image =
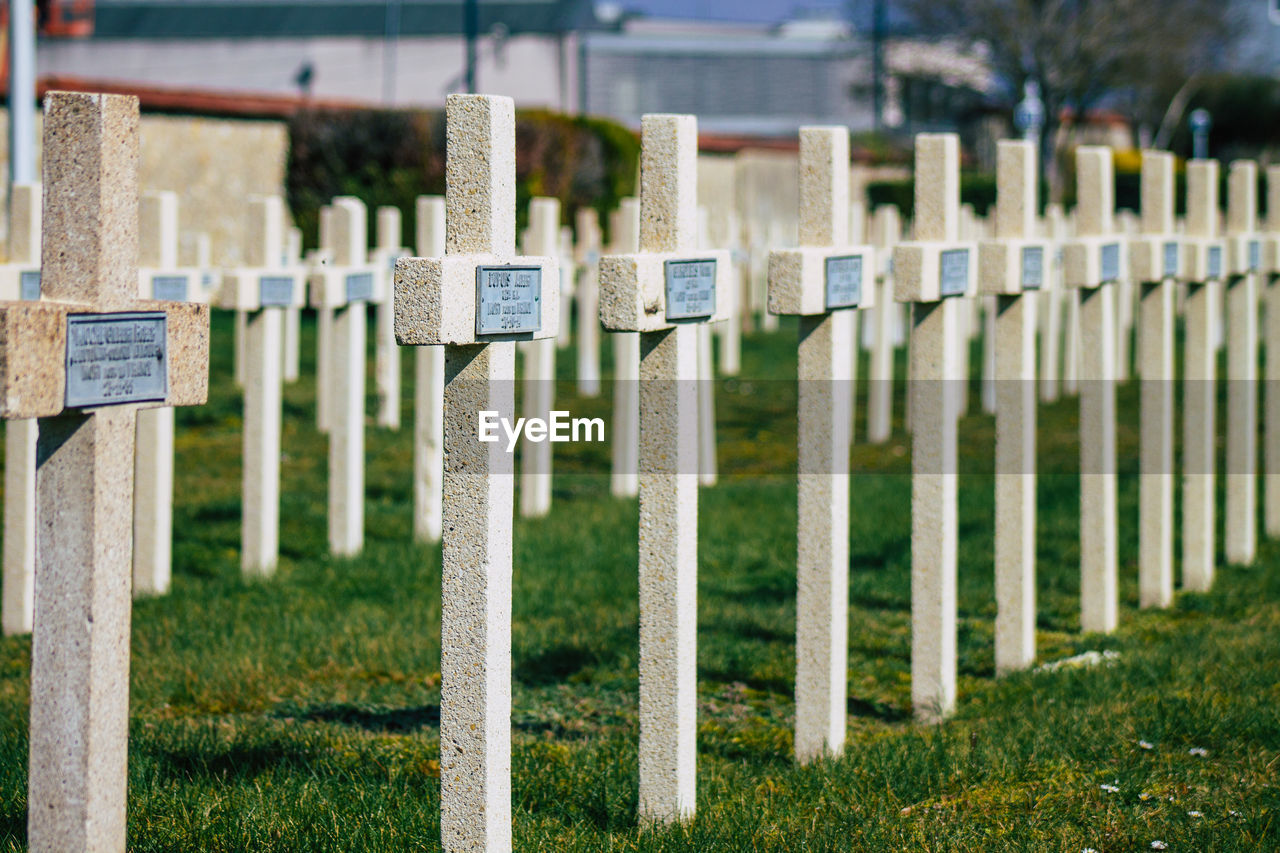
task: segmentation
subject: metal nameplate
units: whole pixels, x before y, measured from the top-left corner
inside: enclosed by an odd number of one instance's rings
[[[1179,268],[1178,251],[1178,243],[1174,242],[1167,242],[1163,244],[1163,277],[1168,278],[1177,276]]]
[[[1251,240],[1248,245],[1248,259],[1249,271],[1254,273],[1258,272],[1261,266],[1261,244],[1259,240]]]
[[[20,291],[19,295],[21,300],[26,301],[38,301],[41,297],[41,270],[26,270],[20,272],[19,277]]]
[[[154,275],[152,279],[152,298],[156,300],[184,302],[188,300],[189,282],[188,276],[183,275]]]
[[[209,272],[205,272],[201,274],[201,287],[207,292],[215,285],[215,278],[213,274]]]
[[[969,249],[956,249],[941,252],[940,259],[940,295],[944,297],[962,295],[967,291],[969,279]]]
[[[1208,277],[1215,279],[1222,277],[1223,261],[1223,248],[1216,246],[1208,248]]]
[[[1120,278],[1120,244],[1116,243],[1102,245],[1100,253],[1100,275],[1102,283],[1115,282]]]
[[[345,280],[346,298],[347,302],[368,301],[373,298],[374,290],[374,274],[370,272],[346,274]]]
[[[165,312],[131,312],[111,314],[72,314],[67,316],[66,379],[65,405],[69,408],[156,401],[163,401],[167,395],[167,321]]]
[[[1021,286],[1025,289],[1040,289],[1044,282],[1044,247],[1024,247],[1021,252]]]
[[[476,335],[531,333],[541,330],[541,298],[542,268],[535,266],[483,266],[477,268],[476,317]]]
[[[264,307],[287,307],[292,305],[295,281],[292,276],[282,275],[260,275],[259,280],[259,304]]]
[[[664,272],[666,295],[666,309],[665,316],[667,320],[698,319],[710,317],[715,313],[716,299],[716,259],[694,259],[690,260],[672,260],[664,262]]]
[[[825,306],[828,311],[843,308],[855,307],[860,304],[863,278],[863,258],[860,254],[851,256],[831,257],[825,259]]]

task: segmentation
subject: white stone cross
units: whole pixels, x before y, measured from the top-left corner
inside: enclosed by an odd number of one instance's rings
[[[1168,152],[1144,151],[1142,157],[1141,188],[1141,234],[1130,243],[1130,260],[1133,279],[1140,284],[1138,371],[1140,375],[1139,528],[1139,599],[1142,607],[1165,606],[1170,601],[1173,586],[1174,402],[1174,298],[1177,280],[1183,273],[1185,261],[1181,235],[1174,230],[1174,156]]]
[[[283,344],[283,327],[288,312],[302,307],[306,290],[307,268],[290,259],[284,248],[285,209],[280,196],[251,197],[248,214],[250,240],[245,254],[246,266],[226,273],[217,299],[218,306],[246,314],[245,348],[246,366],[242,436],[242,519],[241,570],[248,575],[269,575],[275,571],[279,553],[279,514],[283,368],[288,356]]]
[[[871,242],[878,251],[877,287],[879,291],[873,314],[875,325],[874,341],[870,359],[867,410],[868,442],[879,444],[889,440],[892,429],[894,374],[895,326],[902,308],[893,300],[893,279],[892,260],[893,248],[902,240],[902,223],[898,208],[894,205],[878,205],[873,213],[871,223]]]
[[[1044,287],[1052,260],[1050,244],[1036,235],[1038,204],[1038,153],[1033,142],[1007,140],[998,142],[996,227],[994,240],[982,243],[979,252],[979,280],[983,293],[996,299],[993,328],[996,437],[995,571],[997,610],[995,638],[995,664],[999,675],[1028,667],[1035,659],[1036,395],[1036,368],[1037,292]]]
[[[444,348],[437,346],[415,347],[414,448],[414,537],[419,542],[436,542],[440,540],[442,528],[443,473],[444,455]],[[445,255],[445,227],[446,199],[442,196],[419,196],[416,201],[416,252],[418,257],[441,257]]]
[[[1044,402],[1055,402],[1060,396],[1062,371],[1063,307],[1065,292],[1063,277],[1058,274],[1063,270],[1062,255],[1065,238],[1065,220],[1061,205],[1049,202],[1046,206],[1042,227],[1045,235],[1051,242],[1053,258],[1042,297],[1040,314],[1041,330],[1040,365],[1038,381],[1040,399]]]
[[[303,304],[288,307],[284,310],[283,341],[284,358],[282,376],[285,383],[297,382],[300,376],[301,330],[301,316]],[[290,220],[286,211],[285,251],[280,264],[286,267],[297,267],[302,265],[302,248],[303,242],[301,229],[295,226],[289,225]]]
[[[867,245],[849,245],[849,130],[842,127],[801,127],[800,132],[799,173],[800,190],[799,247],[769,254],[768,310],[775,314],[799,315],[798,374],[798,474],[795,729],[795,756],[802,764],[843,751],[847,725],[848,578],[849,570],[849,452],[851,375],[855,345],[850,322],[840,322],[835,312],[849,313],[875,305],[875,251]]]
[[[640,333],[639,404],[639,548],[640,674],[639,817],[642,822],[671,822],[691,817],[695,811],[696,757],[696,620],[698,471],[697,324],[727,319],[727,301],[717,297],[732,285],[729,252],[697,249],[697,122],[692,115],[652,114],[642,117],[640,252],[602,258],[600,318],[606,330]]]
[[[638,332],[619,332],[611,335],[614,345],[613,433],[611,451],[611,493],[618,497],[632,497],[638,495],[639,425],[639,377],[640,345]],[[639,252],[640,209],[638,200],[633,197],[622,198],[612,218],[612,254],[633,254]]]
[[[328,433],[330,426],[330,400],[332,396],[332,374],[334,326],[334,308],[323,306],[315,307],[317,319],[315,377],[316,425],[318,433]],[[318,216],[318,248],[311,253],[309,263],[311,270],[310,274],[323,274],[334,259],[334,206],[330,204],[321,207]]]
[[[36,534],[36,463],[37,421],[33,419],[8,420],[5,426],[3,586],[3,633],[8,636],[32,631]],[[40,294],[41,187],[39,183],[14,185],[11,189],[7,263],[0,265],[0,301],[39,300]]]
[[[1203,591],[1211,585],[1216,557],[1216,498],[1215,475],[1217,446],[1216,419],[1217,396],[1215,335],[1217,326],[1218,294],[1226,275],[1227,245],[1219,233],[1219,163],[1215,160],[1193,160],[1187,164],[1187,208],[1186,235],[1183,240],[1185,264],[1178,277],[1186,283],[1184,307],[1183,451],[1182,478],[1182,570],[1184,587]],[[1173,597],[1173,576],[1162,577],[1160,591],[1148,590],[1148,604],[1170,605]]]
[[[367,263],[367,217],[365,205],[357,198],[346,196],[334,198],[332,210],[333,261],[310,274],[309,296],[312,307],[333,312],[331,349],[328,354],[329,485],[328,506],[329,546],[334,555],[348,556],[362,551],[364,531],[364,432],[367,325],[367,304],[383,302],[385,281],[378,265]]]
[[[208,391],[208,306],[138,299],[138,102],[136,97],[55,92],[46,96],[44,116],[42,299],[0,305],[0,417],[40,418],[37,457],[37,562],[31,679],[28,842],[33,851],[125,850],[135,415],[141,407],[203,404]]]
[[[1063,247],[1063,280],[1065,287],[1079,294],[1081,347],[1080,424],[1080,521],[1081,625],[1084,632],[1110,632],[1116,627],[1118,616],[1118,559],[1115,366],[1115,305],[1112,293],[1118,282],[1127,280],[1127,240],[1116,231],[1114,216],[1114,162],[1111,148],[1103,146],[1082,146],[1077,149],[1077,237]]]
[[[441,831],[443,850],[505,853],[511,849],[510,735],[513,458],[501,441],[485,441],[479,424],[483,413],[514,420],[515,340],[554,339],[559,323],[559,272],[556,258],[515,256],[515,148],[514,103],[507,97],[452,95],[447,97],[446,255],[435,258],[402,258],[397,262],[395,280],[396,336],[401,345],[445,347],[445,472],[444,477],[441,666]]]
[[[580,318],[577,359],[577,387],[579,395],[590,398],[600,394],[600,330],[598,322],[598,268],[602,237],[598,213],[594,208],[585,206],[578,210],[576,214],[578,267],[581,272],[577,286],[578,309]]]
[[[909,382],[912,424],[912,700],[916,719],[933,722],[953,711],[956,689],[956,639],[958,512],[957,501],[957,425],[960,399],[968,379],[958,377],[953,363],[962,344],[962,313],[970,310],[965,298],[976,293],[977,246],[959,240],[959,140],[955,134],[921,134],[916,137],[914,242],[901,243],[894,249],[895,299],[913,303]]]
[[[547,423],[554,405],[557,341],[546,338],[540,338],[520,344],[519,349],[524,357],[522,409],[524,417],[540,419]],[[521,446],[520,494],[519,509],[522,517],[543,517],[549,513],[552,500],[552,445],[550,441],[526,441]],[[554,198],[534,197],[529,203],[529,226],[524,237],[524,251],[531,256],[558,256],[563,259],[561,252],[560,201]],[[567,304],[562,298],[561,309]],[[563,267],[561,281],[565,280]]]
[[[1264,278],[1264,298],[1266,325],[1262,335],[1269,345],[1264,347],[1265,357],[1264,374],[1266,378],[1263,403],[1264,521],[1264,534],[1269,538],[1280,538],[1280,381],[1276,381],[1280,376],[1280,347],[1271,342],[1280,341],[1280,165],[1271,165],[1266,170],[1268,210],[1265,232],[1262,241],[1262,274]]]
[[[398,430],[400,425],[400,353],[394,335],[394,313],[391,299],[384,298],[375,307],[375,386],[377,401],[376,424],[387,429]],[[376,228],[376,248],[373,253],[372,263],[381,269],[383,293],[390,293],[394,274],[394,265],[397,258],[411,255],[407,248],[402,247],[402,221],[400,208],[393,206],[381,206],[377,209]]]
[[[1227,342],[1226,481],[1224,546],[1227,562],[1235,564],[1251,563],[1256,556],[1257,544],[1258,320],[1258,280],[1262,265],[1262,240],[1257,221],[1257,163],[1240,159],[1230,165],[1228,175],[1226,300]]]
[[[174,459],[174,408],[161,407],[139,410],[136,424],[134,506],[133,592],[135,596],[163,594],[169,590],[172,572],[172,530]],[[139,202],[139,296],[144,299],[180,302],[208,302],[203,282],[204,271],[198,268],[183,268],[178,265],[179,225],[178,195],[173,191],[143,192]]]

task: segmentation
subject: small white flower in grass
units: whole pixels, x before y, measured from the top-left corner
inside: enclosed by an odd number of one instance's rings
[[[1168,850],[1168,845],[1164,842],[1160,840],[1153,840],[1150,845],[1151,849],[1156,850]]]
[[[1154,744],[1145,740],[1141,740],[1137,743],[1139,747],[1144,750],[1154,750]]]
[[[1228,810],[1228,815],[1232,817],[1239,817],[1242,815],[1238,811],[1232,810]]]
[[[1099,853],[1096,849],[1091,847],[1087,847],[1082,849],[1081,853]]]
[[[1146,792],[1140,792],[1139,795],[1139,799],[1144,802],[1150,799],[1150,794]]]
[[[1194,747],[1189,750],[1189,755],[1199,757],[1208,757],[1208,750],[1200,747]]]
[[[1102,790],[1108,793],[1119,793],[1119,787],[1114,785],[1109,785],[1104,783],[1099,786]]]
[[[1189,817],[1195,818],[1199,818],[1203,817],[1203,813],[1198,810],[1191,810],[1187,812]]]

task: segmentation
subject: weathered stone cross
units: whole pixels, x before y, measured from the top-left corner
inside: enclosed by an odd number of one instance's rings
[[[1112,149],[1104,146],[1082,146],[1077,149],[1077,237],[1063,247],[1063,280],[1066,288],[1079,290],[1081,345],[1080,422],[1080,464],[1081,482],[1080,515],[1081,626],[1084,632],[1109,632],[1116,627],[1118,616],[1118,572],[1115,367],[1116,323],[1113,289],[1126,278],[1126,240],[1116,232],[1114,217],[1114,165]]]
[[[245,267],[225,274],[218,298],[219,307],[238,311],[246,315],[242,480],[242,525],[241,568],[245,574],[269,575],[275,571],[279,552],[279,509],[283,366],[288,357],[282,342],[286,311],[302,307],[308,270],[299,264],[287,265],[284,244],[285,211],[282,199],[276,195],[250,199],[248,232],[254,237],[247,246]]]
[[[375,308],[375,388],[377,401],[376,424],[387,429],[398,430],[400,426],[400,353],[394,335],[394,312],[391,298],[382,298]],[[383,283],[380,289],[385,293],[390,293],[393,284],[394,268],[396,259],[412,254],[402,246],[402,216],[398,206],[379,206],[376,212],[376,247],[373,253],[372,263],[379,268]]]
[[[632,497],[638,494],[639,336],[637,332],[619,332],[611,335],[614,344],[613,434],[611,440],[611,493],[618,497]],[[622,198],[612,217],[613,254],[632,254],[639,251],[639,201],[633,197]]]
[[[577,299],[581,321],[579,326],[577,372],[578,393],[585,397],[596,397],[600,391],[600,366],[598,308],[598,268],[602,238],[598,213],[594,208],[584,206],[578,210],[576,217],[578,263],[581,274],[577,287]]]
[[[909,382],[913,467],[912,490],[912,701],[917,720],[936,721],[953,711],[956,690],[957,520],[957,427],[960,399],[968,379],[959,377],[954,363],[962,341],[961,313],[971,310],[963,298],[976,292],[976,246],[959,240],[959,140],[955,134],[921,134],[916,137],[915,192],[915,241],[898,245],[894,250],[895,300],[913,303]]]
[[[697,123],[692,115],[652,114],[642,117],[640,252],[600,260],[600,319],[608,331],[640,332],[639,405],[639,546],[640,676],[639,816],[642,822],[682,820],[694,814],[696,770],[696,614],[698,471],[697,324],[727,319],[727,301],[716,297],[732,285],[728,251],[697,250]]]
[[[414,448],[414,534],[416,541],[437,542],[441,539],[442,524],[443,430],[444,349],[438,346],[415,347]],[[444,196],[419,196],[416,201],[415,248],[418,257],[442,257],[445,253],[445,224],[446,202]]]
[[[443,517],[441,759],[441,832],[444,851],[481,850],[500,853],[511,850],[510,734],[513,457],[501,442],[482,442],[478,424],[483,413],[514,419],[515,341],[555,338],[559,321],[559,270],[554,257],[517,257],[515,253],[515,137],[513,100],[501,96],[450,95],[447,100],[446,255],[438,258],[403,258],[397,261],[395,280],[396,339],[404,346],[445,346],[445,463]]]
[[[1038,190],[1038,155],[1034,142],[1002,141],[998,143],[996,231],[995,240],[980,244],[979,275],[981,290],[996,300],[994,319],[994,360],[996,443],[995,573],[997,609],[995,641],[995,658],[997,674],[1027,668],[1035,659],[1036,383],[1037,292],[1044,286],[1052,259],[1049,243],[1037,237]]]
[[[537,418],[547,421],[554,406],[557,341],[539,339],[520,344],[519,349],[524,362],[523,377],[522,411],[525,418]],[[521,456],[519,513],[524,517],[542,517],[550,512],[552,500],[552,444],[548,441],[524,441],[521,446]],[[529,203],[529,226],[524,236],[524,252],[536,256],[557,256],[561,246],[561,207],[558,198],[534,197]],[[569,304],[562,298],[561,311]],[[566,277],[562,268],[562,284]]]
[[[1142,607],[1165,606],[1171,601],[1173,584],[1173,530],[1174,458],[1173,435],[1174,407],[1174,301],[1176,282],[1184,267],[1182,238],[1174,229],[1174,156],[1167,152],[1143,151],[1141,178],[1141,234],[1130,243],[1132,278],[1140,284],[1138,371],[1140,375],[1139,530],[1139,599]]]
[[[0,414],[5,419],[40,418],[37,458],[37,562],[31,684],[28,843],[33,851],[125,850],[134,443],[138,406],[199,405],[207,399],[208,306],[138,299],[138,103],[136,97],[50,92],[45,101],[42,300],[0,304]]]
[[[841,127],[805,127],[800,130],[799,181],[799,248],[770,253],[767,308],[771,313],[799,315],[798,384],[798,463],[796,685],[795,755],[803,763],[842,752],[846,733],[849,541],[849,453],[851,373],[854,344],[851,322],[840,322],[835,313],[872,307],[875,297],[875,251],[869,246],[849,246],[849,131]]]
[[[1271,381],[1280,376],[1280,347],[1273,344],[1265,347],[1264,375],[1269,379],[1265,384],[1263,421],[1264,497],[1264,534],[1270,538],[1280,537],[1280,381]],[[1268,210],[1265,235],[1262,241],[1262,270],[1264,277],[1264,297],[1266,324],[1263,336],[1268,343],[1280,341],[1280,165],[1271,165],[1266,171]]]

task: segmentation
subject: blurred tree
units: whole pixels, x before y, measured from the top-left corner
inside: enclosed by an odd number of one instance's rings
[[[1110,94],[1125,94],[1137,121],[1150,126],[1159,125],[1173,100],[1185,103],[1187,96],[1177,97],[1225,51],[1236,34],[1237,16],[1232,4],[1223,0],[967,0],[897,0],[927,31],[960,36],[986,45],[993,68],[1007,86],[1010,107],[1021,97],[1026,80],[1038,82],[1046,113],[1041,153],[1053,197],[1061,198],[1063,183],[1053,147],[1063,110],[1082,115]]]

